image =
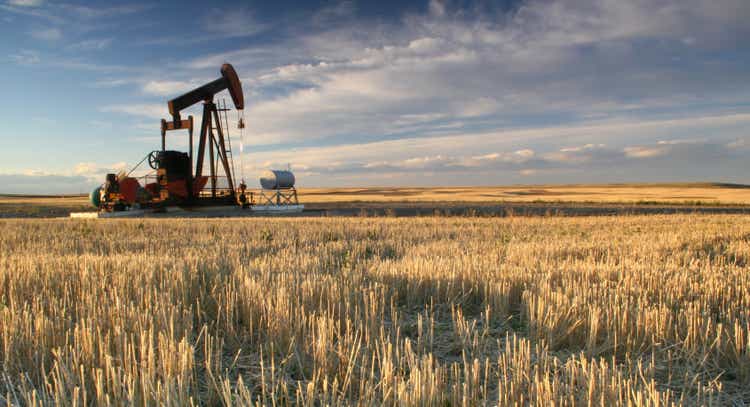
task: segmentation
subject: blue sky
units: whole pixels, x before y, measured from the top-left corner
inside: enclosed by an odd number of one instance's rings
[[[697,181],[750,182],[750,2],[743,0],[661,0],[403,1],[231,2],[85,3],[38,0],[5,0],[0,5],[0,75],[4,97],[0,101],[0,193],[84,192],[100,182],[106,172],[128,167],[159,146],[159,120],[167,115],[166,100],[217,77],[221,63],[232,62],[243,81],[246,99],[244,142],[241,171],[250,183],[264,168],[292,166],[302,186],[431,185],[484,185],[558,183]],[[185,137],[174,135],[170,146],[184,149]]]

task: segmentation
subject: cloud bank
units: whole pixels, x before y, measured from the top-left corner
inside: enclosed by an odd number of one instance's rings
[[[130,102],[105,104],[99,112],[136,121],[139,132],[166,116],[165,100],[216,77],[219,65],[229,60],[241,74],[246,94],[244,156],[237,155],[249,177],[267,167],[293,165],[305,185],[493,184],[524,183],[707,180],[744,182],[749,174],[746,169],[750,87],[750,24],[750,3],[743,0],[555,0],[526,0],[504,7],[432,0],[422,8],[404,12],[392,20],[364,15],[356,2],[339,2],[311,12],[265,20],[254,10],[246,7],[226,18],[215,12],[212,19],[224,18],[224,24],[209,24],[186,41],[194,45],[229,39],[233,45],[213,54],[196,45],[165,69],[97,66],[104,74],[93,86],[123,89],[134,95]],[[80,17],[124,15],[138,11],[133,8],[67,8],[64,13]],[[45,58],[34,50],[20,50],[9,57],[15,64],[42,65]],[[89,51],[108,48],[113,40],[100,37],[78,41],[69,48]],[[17,13],[46,13],[43,5],[21,6],[7,5]],[[174,46],[174,37],[150,39],[147,46]],[[71,69],[86,69],[83,63],[68,65]]]

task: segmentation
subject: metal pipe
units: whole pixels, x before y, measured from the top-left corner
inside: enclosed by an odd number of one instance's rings
[[[189,124],[189,156],[190,160],[191,176],[192,177],[194,163],[193,162],[193,117],[191,114],[188,118]]]
[[[165,119],[162,119],[161,122],[161,150],[164,151],[166,150],[165,143],[166,134],[167,128],[167,123]]]

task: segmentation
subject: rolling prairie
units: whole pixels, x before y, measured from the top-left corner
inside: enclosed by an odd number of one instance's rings
[[[144,405],[484,405],[739,405],[750,403],[750,217],[731,215],[498,218],[422,218],[208,219],[54,220],[2,220],[0,239],[0,395],[13,404],[38,405]]]

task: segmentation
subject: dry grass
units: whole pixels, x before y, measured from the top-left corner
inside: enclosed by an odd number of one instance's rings
[[[424,188],[343,188],[321,189],[301,189],[300,195],[306,202],[325,203],[362,201],[360,202],[457,202],[550,202],[632,203],[638,204],[663,203],[672,204],[750,204],[750,186],[733,185],[729,184],[687,183],[685,184],[624,184],[602,185],[547,185],[504,187],[446,187]]]
[[[603,405],[738,404],[750,402],[750,219],[745,216],[676,216],[573,218],[361,218],[201,220],[123,220],[111,221],[23,220],[0,221],[0,394],[13,403],[31,405],[145,405],[233,404],[364,405]]]

